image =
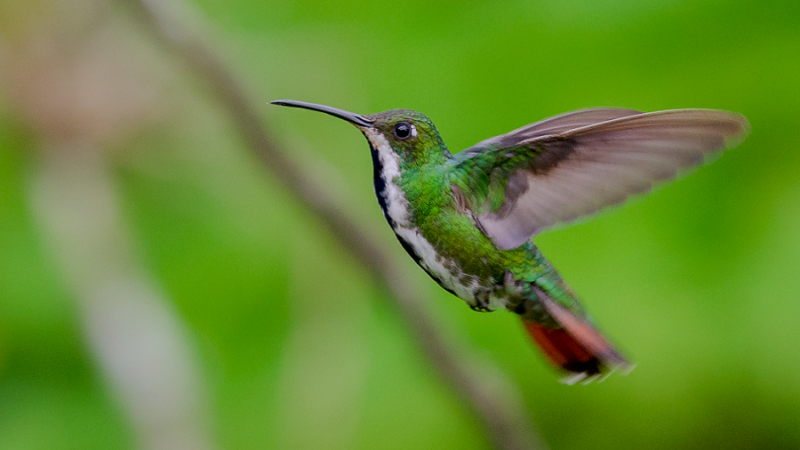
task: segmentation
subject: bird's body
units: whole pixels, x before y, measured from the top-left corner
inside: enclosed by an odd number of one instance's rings
[[[531,241],[511,250],[501,250],[477,227],[470,211],[452,188],[452,180],[460,176],[457,162],[443,145],[433,150],[430,161],[415,167],[409,163],[406,167],[381,133],[366,133],[372,148],[376,195],[387,220],[407,252],[444,288],[465,301],[475,310],[492,310],[508,305],[502,288],[506,270],[518,277],[533,281],[546,273],[556,274]]]
[[[370,143],[374,168],[374,187],[386,219],[404,248],[432,278],[475,310],[486,311],[505,308],[521,316],[529,334],[554,364],[569,373],[569,380],[592,379],[609,371],[629,367],[625,359],[607,342],[591,323],[574,293],[529,238],[555,223],[572,220],[622,200],[631,194],[647,190],[654,181],[669,178],[679,169],[702,161],[703,153],[723,148],[729,138],[741,135],[747,128],[743,117],[722,111],[682,110],[646,114],[620,109],[587,110],[558,116],[482,142],[454,156],[449,151],[432,122],[423,114],[408,110],[393,110],[365,117],[325,106],[293,101],[277,101],[272,103],[321,111],[348,120],[361,130]]]

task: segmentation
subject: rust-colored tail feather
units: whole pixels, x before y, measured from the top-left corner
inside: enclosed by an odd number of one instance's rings
[[[549,328],[534,322],[523,321],[528,333],[539,346],[550,361],[558,367],[568,372],[577,374],[584,373],[589,377],[601,374],[602,362],[575,339],[563,328]]]
[[[529,334],[552,363],[569,374],[564,380],[568,385],[580,381],[588,382],[606,375],[616,370],[629,371],[632,367],[594,327],[586,320],[576,316],[566,308],[545,296],[539,299],[545,308],[560,326],[553,327],[525,320],[523,322]]]

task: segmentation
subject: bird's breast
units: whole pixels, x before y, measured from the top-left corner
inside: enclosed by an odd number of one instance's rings
[[[368,129],[364,132],[370,143],[374,169],[374,183],[376,195],[385,217],[398,239],[411,257],[436,281],[447,290],[474,306],[476,297],[483,296],[481,291],[485,290],[477,276],[463,272],[458,262],[451,258],[444,257],[425,236],[420,228],[413,223],[409,202],[404,191],[398,183],[402,175],[399,156],[394,152],[389,143],[379,132]]]

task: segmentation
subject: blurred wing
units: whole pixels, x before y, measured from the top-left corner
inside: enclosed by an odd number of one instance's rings
[[[648,191],[656,181],[673,178],[679,169],[693,166],[703,161],[705,154],[734,145],[748,131],[748,123],[742,115],[716,110],[686,109],[637,114],[625,114],[613,119],[576,128],[553,135],[546,134],[522,141],[503,140],[508,134],[482,142],[483,147],[468,149],[464,157],[458,158],[458,166],[467,168],[455,182],[466,195],[484,231],[502,249],[516,248],[545,228],[597,212],[605,207],[622,202],[631,195]],[[564,129],[556,122],[571,115],[565,115],[550,119],[557,123],[552,129]],[[546,125],[548,120],[531,126]],[[524,133],[524,128],[511,133]]]

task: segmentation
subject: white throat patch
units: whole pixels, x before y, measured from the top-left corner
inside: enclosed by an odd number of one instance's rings
[[[365,128],[364,132],[372,147],[377,151],[380,162],[383,169],[383,174],[386,183],[385,188],[385,197],[387,208],[387,213],[398,227],[409,227],[409,218],[408,205],[402,190],[396,183],[395,179],[400,177],[400,158],[395,152],[386,138],[377,130],[373,128]]]

